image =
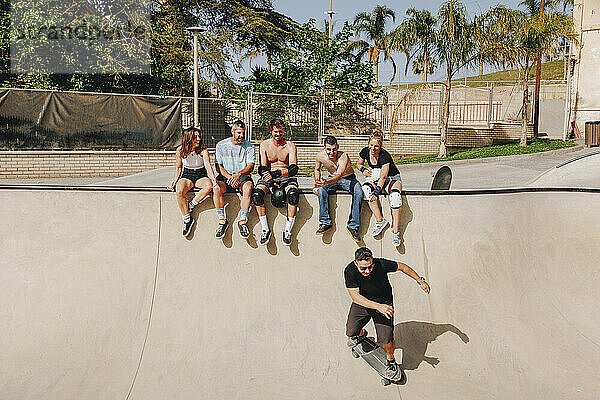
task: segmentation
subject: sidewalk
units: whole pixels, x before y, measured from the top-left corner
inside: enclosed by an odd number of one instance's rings
[[[449,165],[453,173],[452,189],[473,189],[519,187],[524,186],[547,170],[563,162],[585,154],[598,152],[598,148],[584,148],[579,146],[574,148],[557,150],[550,152],[501,157],[494,157],[483,159],[462,160],[443,163],[433,163],[402,165],[398,166],[403,179],[403,189],[408,190],[429,190],[433,175],[441,165]],[[166,186],[172,178],[173,168],[169,167],[120,178],[107,180],[97,183],[103,185],[144,186]],[[313,188],[314,181],[311,177],[298,177],[301,188]],[[356,174],[362,180],[361,173]]]
[[[600,149],[579,146],[572,148],[540,153],[499,157],[418,164],[398,165],[403,179],[403,189],[408,190],[429,190],[433,175],[440,166],[447,165],[452,169],[453,175],[451,189],[473,189],[522,187],[549,169],[561,163],[586,154],[598,153]],[[83,185],[150,187],[166,187],[173,178],[173,167],[166,167],[150,171],[118,178],[65,178],[26,180],[0,180],[0,184],[66,185],[74,186]],[[300,186],[307,189],[312,188],[314,182],[311,177],[298,177]],[[356,176],[362,178],[359,172]]]

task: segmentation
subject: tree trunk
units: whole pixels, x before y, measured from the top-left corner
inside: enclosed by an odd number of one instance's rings
[[[522,118],[522,125],[520,142],[520,146],[527,146],[527,125],[529,114],[529,89],[527,80],[526,79],[522,81],[524,86],[523,95]]]
[[[444,96],[443,107],[442,122],[440,142],[440,146],[439,151],[438,158],[447,157],[447,137],[449,117],[450,96],[451,90],[451,80],[449,76],[446,81]],[[450,76],[450,74],[447,75]]]
[[[378,86],[379,81],[378,72],[378,60],[375,60],[373,68],[374,68],[375,80],[376,85],[374,86]]]
[[[424,47],[424,78],[425,76],[424,82],[427,83],[428,79],[428,66],[429,68],[428,61],[428,48],[427,43],[425,40]]]

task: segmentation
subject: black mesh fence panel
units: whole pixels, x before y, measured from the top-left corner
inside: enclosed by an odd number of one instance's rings
[[[77,149],[122,148],[133,149],[174,148],[179,141],[181,129],[181,98],[164,98],[149,96],[119,95],[89,93],[42,91],[11,89],[0,89],[0,148],[7,149]]]

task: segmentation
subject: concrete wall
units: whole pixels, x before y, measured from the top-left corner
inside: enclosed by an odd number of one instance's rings
[[[571,105],[571,120],[575,120],[583,136],[586,121],[600,121],[600,51],[597,51],[600,47],[600,0],[575,0],[573,15],[575,30],[578,35],[576,44],[572,48],[572,56],[576,61],[574,66],[572,88],[573,97]]]

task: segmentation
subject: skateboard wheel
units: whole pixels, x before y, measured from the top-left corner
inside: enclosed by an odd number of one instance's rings
[[[391,381],[387,379],[383,378],[382,381],[383,386],[387,386],[391,384]]]
[[[352,355],[354,358],[358,358],[360,357],[358,353],[353,349],[352,350]]]

